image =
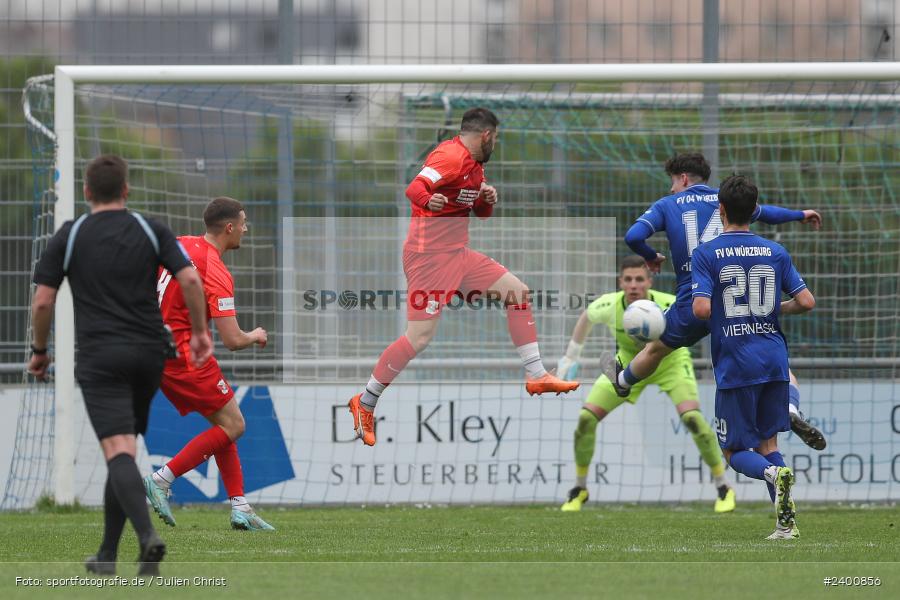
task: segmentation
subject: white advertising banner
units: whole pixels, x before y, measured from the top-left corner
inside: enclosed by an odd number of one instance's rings
[[[350,385],[259,385],[237,388],[237,396],[247,421],[247,432],[239,442],[248,497],[256,503],[312,504],[433,503],[439,504],[559,502],[574,482],[573,433],[589,384],[568,397],[527,397],[520,386],[511,384],[404,384],[393,385],[378,406],[377,445],[371,448],[354,439],[346,400],[359,390]],[[829,439],[824,452],[813,451],[791,434],[782,434],[781,450],[797,474],[796,498],[809,501],[882,501],[900,498],[900,388],[895,381],[819,381],[802,386],[802,408]],[[595,457],[588,477],[591,499],[602,503],[713,500],[709,473],[668,398],[653,387],[633,406],[623,405],[598,426]],[[140,466],[146,470],[163,463],[209,424],[196,415],[181,418],[161,395],[155,400]],[[83,503],[99,504],[106,471],[79,398],[77,416],[76,494]],[[226,498],[213,460],[177,482],[174,502],[216,502]],[[764,484],[728,472],[740,499],[759,501],[767,498]],[[0,476],[6,473],[15,437],[15,419],[3,420]],[[700,384],[703,416],[713,419],[713,386]],[[22,390],[10,389],[3,392],[4,401],[16,404]]]

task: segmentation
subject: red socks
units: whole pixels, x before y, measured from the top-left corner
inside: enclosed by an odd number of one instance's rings
[[[509,332],[514,345],[518,347],[537,342],[537,337],[534,317],[530,305],[526,303],[527,304],[509,305],[506,308]]]
[[[385,350],[380,357],[361,397],[360,402],[364,409],[369,412],[373,412],[380,397],[386,388],[417,354],[406,336],[402,335],[389,346]]]
[[[231,498],[244,495],[242,470],[237,448],[236,444],[233,442],[214,454],[215,458],[228,497]]]
[[[228,497],[244,496],[243,479],[241,464],[236,444],[232,441],[221,427],[214,426],[195,437],[174,457],[166,465],[177,478],[214,456]]]
[[[385,349],[373,371],[373,376],[377,381],[385,386],[389,385],[416,355],[415,350],[405,335],[401,335],[389,346]]]
[[[223,429],[217,425],[212,427],[196,436],[173,458],[166,465],[177,478],[188,471],[193,469],[233,443]]]

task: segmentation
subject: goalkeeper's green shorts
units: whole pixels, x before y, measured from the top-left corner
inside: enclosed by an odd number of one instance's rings
[[[670,356],[665,359],[655,373],[648,378],[641,381],[631,388],[631,393],[624,398],[618,396],[609,380],[605,375],[601,375],[595,382],[585,403],[601,408],[609,413],[626,401],[632,404],[636,403],[645,387],[652,384],[656,385],[669,396],[674,405],[687,401],[697,401],[699,397],[698,390],[691,359],[689,354],[685,353],[681,356]]]

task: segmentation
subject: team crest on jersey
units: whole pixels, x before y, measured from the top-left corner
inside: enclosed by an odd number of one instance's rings
[[[223,395],[227,395],[230,391],[229,387],[226,382],[222,379],[220,379],[217,383],[217,387],[219,390]]]
[[[436,300],[429,300],[426,307],[425,312],[430,315],[434,315],[438,313],[440,309],[440,303]]]

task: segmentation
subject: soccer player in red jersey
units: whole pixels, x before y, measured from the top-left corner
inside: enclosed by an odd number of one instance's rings
[[[175,520],[168,503],[168,494],[175,479],[214,456],[232,506],[231,525],[234,529],[253,530],[270,530],[275,529],[256,514],[244,497],[242,470],[235,441],[244,433],[245,423],[231,387],[225,379],[215,357],[197,369],[187,361],[191,332],[181,288],[168,271],[161,269],[157,287],[161,312],[165,323],[172,331],[179,356],[166,362],[161,383],[161,390],[183,416],[196,410],[213,425],[194,438],[164,466],[144,479],[146,494],[154,509],[168,525],[175,526]],[[213,319],[225,346],[233,352],[256,344],[263,348],[267,342],[267,332],[260,327],[248,332],[242,331],[238,324],[235,311],[233,278],[220,257],[226,251],[239,248],[243,235],[247,232],[246,216],[241,203],[231,198],[221,197],[212,200],[203,211],[207,234],[200,236],[183,236],[178,238],[201,277],[206,297],[207,317]]]
[[[349,402],[356,434],[367,446],[375,445],[374,412],[377,402],[385,389],[410,361],[427,347],[437,330],[441,309],[456,295],[461,293],[467,299],[472,294],[502,299],[506,310],[510,335],[526,371],[526,390],[531,395],[547,392],[565,393],[578,388],[578,382],[564,381],[547,372],[542,365],[533,315],[528,300],[528,287],[502,265],[490,258],[468,247],[468,219],[471,212],[481,219],[490,217],[498,200],[497,190],[485,181],[483,165],[489,160],[497,140],[499,120],[489,109],[473,108],[464,113],[459,136],[438,145],[427,158],[423,168],[409,185],[405,193],[412,205],[412,216],[403,252],[403,266],[407,281],[407,330],[382,353],[363,393],[354,396]]]

